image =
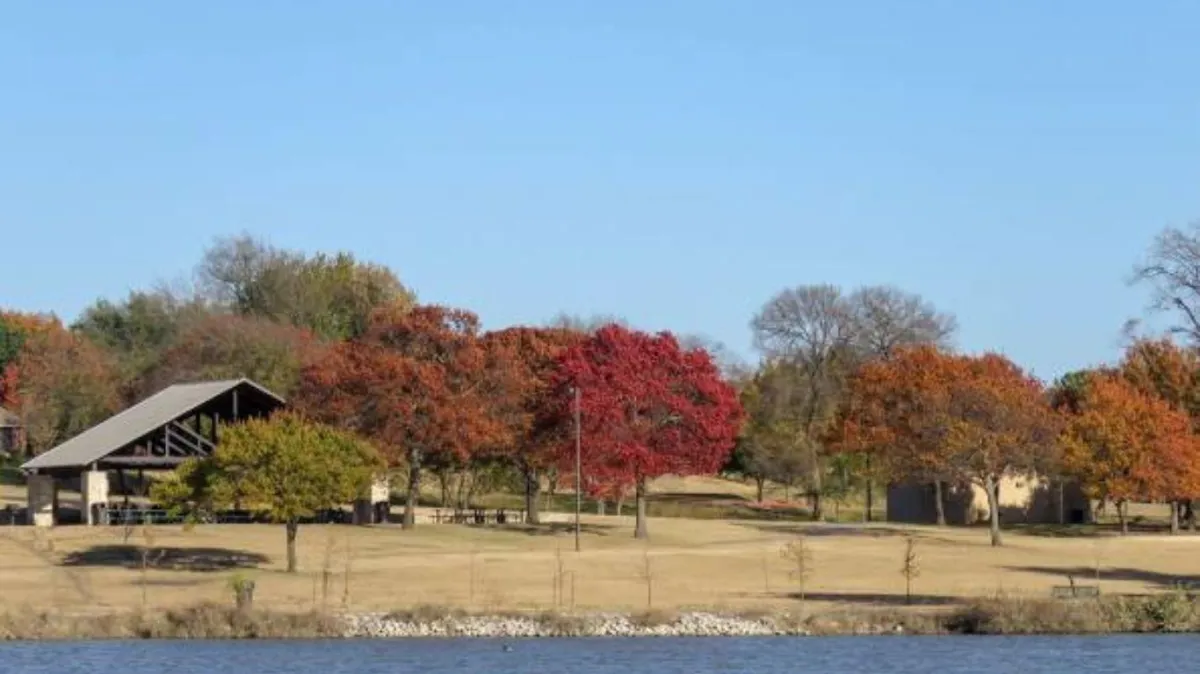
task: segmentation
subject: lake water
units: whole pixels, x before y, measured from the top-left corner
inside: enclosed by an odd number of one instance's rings
[[[166,641],[0,644],[0,672],[7,674],[212,674],[401,674],[482,673],[661,674],[697,674],[739,672],[808,672],[860,674],[898,672],[1009,672],[1027,674],[1071,672],[1164,672],[1189,670],[1194,664],[1200,636],[1013,637],[658,638],[616,639],[468,640],[170,642]]]

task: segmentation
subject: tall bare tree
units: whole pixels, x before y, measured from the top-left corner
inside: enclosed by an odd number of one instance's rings
[[[955,317],[938,311],[933,305],[919,296],[891,286],[866,286],[847,294],[835,286],[825,284],[800,286],[780,292],[765,305],[751,322],[756,344],[769,362],[786,362],[794,366],[793,374],[803,386],[787,396],[787,404],[795,407],[805,443],[812,455],[806,463],[811,469],[809,486],[815,517],[820,517],[820,499],[825,490],[826,464],[821,459],[825,431],[842,400],[847,377],[862,363],[887,357],[904,346],[932,343],[943,347],[948,346],[956,329]],[[865,465],[868,515],[873,504],[872,466]]]
[[[931,344],[944,348],[948,347],[957,328],[957,321],[953,315],[942,313],[919,295],[907,292],[893,286],[870,286],[857,289],[848,299],[854,319],[854,342],[859,351],[868,358],[885,358],[904,346],[923,344]]]
[[[1200,344],[1200,221],[1183,228],[1169,227],[1159,233],[1151,245],[1144,261],[1135,267],[1131,282],[1148,284],[1154,290],[1150,308],[1156,311],[1175,313],[1179,319],[1171,328],[1172,332],[1184,335],[1191,342]]]
[[[852,348],[855,339],[853,307],[840,289],[832,285],[801,285],[783,290],[766,303],[751,323],[756,345],[768,359],[788,362],[795,365],[804,382],[805,395],[799,397],[801,430],[808,440],[806,444],[811,455],[808,463],[812,468],[808,487],[813,519],[821,520],[824,467],[821,460],[819,440],[836,410],[847,371],[852,362]]]

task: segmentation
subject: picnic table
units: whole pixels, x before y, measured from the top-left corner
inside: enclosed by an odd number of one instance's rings
[[[510,523],[519,523],[525,521],[525,510],[511,511],[504,509],[489,510],[485,508],[456,508],[447,510],[439,509],[434,510],[433,519],[435,523],[472,524],[478,525],[493,524],[503,525]]]

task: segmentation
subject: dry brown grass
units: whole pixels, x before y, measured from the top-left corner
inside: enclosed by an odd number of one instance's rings
[[[229,639],[334,638],[342,636],[343,626],[339,620],[329,615],[314,612],[300,613],[286,613],[263,611],[239,612],[230,607],[212,604],[199,605],[158,611],[111,613],[98,620],[93,617],[46,611],[29,611],[0,613],[0,640],[126,639],[139,638],[172,639]]]
[[[425,525],[407,533],[396,526],[338,527],[331,554],[326,530],[319,526],[302,527],[299,539],[300,574],[283,573],[284,534],[282,526],[222,525],[156,528],[155,543],[163,551],[159,563],[146,574],[148,608],[159,609],[230,601],[229,580],[236,571],[257,581],[256,605],[283,611],[308,611],[344,594],[346,548],[352,549],[350,610],[386,610],[431,604],[478,610],[540,611],[554,608],[560,547],[564,572],[573,574],[576,609],[645,611],[644,546],[632,538],[632,518],[586,517],[582,554],[572,552],[569,529],[471,528],[459,525]],[[904,602],[904,534],[910,532],[920,540],[922,574],[913,584],[914,603],[937,607],[998,592],[1044,598],[1052,585],[1066,585],[1069,572],[1081,583],[1093,583],[1094,567],[1099,566],[1102,591],[1107,594],[1155,592],[1197,572],[1200,537],[1055,538],[1008,534],[1006,548],[989,548],[985,530],[885,526],[851,527],[781,523],[653,519],[649,552],[654,564],[653,606],[660,609],[717,608],[732,611],[798,609],[797,586],[778,550],[804,528],[811,553],[811,571],[806,581],[805,613],[845,606],[886,607]],[[76,614],[141,608],[140,536],[124,540],[120,527],[61,527],[38,539],[31,527],[0,528],[0,610],[55,609]],[[235,558],[248,566],[240,571],[223,566]],[[325,569],[333,569],[328,588],[324,584]]]

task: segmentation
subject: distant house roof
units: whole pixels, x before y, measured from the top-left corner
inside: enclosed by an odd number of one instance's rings
[[[247,379],[230,380],[173,385],[98,424],[22,465],[24,470],[86,467],[101,460],[142,440],[176,420],[187,417],[217,399],[239,389],[248,389],[277,407],[285,404],[283,399],[265,388]]]
[[[21,427],[22,425],[20,417],[14,413],[0,406],[0,428],[9,427]]]

